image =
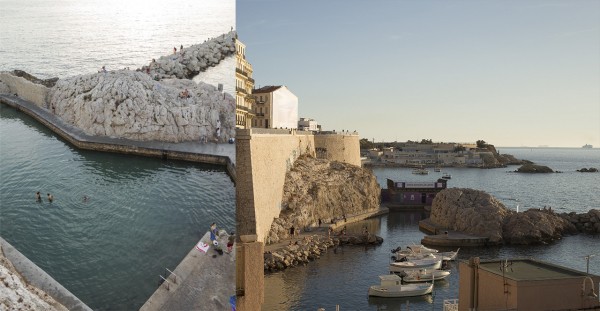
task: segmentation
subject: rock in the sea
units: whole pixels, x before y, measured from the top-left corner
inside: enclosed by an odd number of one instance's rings
[[[593,167],[588,168],[590,169],[586,168],[583,168],[579,170],[576,171],[580,172],[598,172],[598,169]]]
[[[471,189],[450,188],[444,190],[437,194],[432,204],[431,215],[431,222],[443,228],[483,237],[488,237],[490,243],[495,244],[509,243],[514,244],[527,244],[544,243],[561,238],[563,234],[572,233],[576,231],[575,227],[561,216],[554,213],[550,210],[541,210],[531,209],[525,212],[521,213],[507,209],[501,202],[494,197],[482,191]]]
[[[357,166],[340,162],[314,158],[309,156],[302,156],[295,161],[294,165],[286,175],[284,186],[281,211],[279,217],[274,220],[269,233],[269,239],[273,244],[281,239],[289,237],[289,230],[292,226],[296,228],[303,228],[317,224],[320,218],[323,222],[328,222],[333,218],[358,214],[378,209],[380,201],[380,189],[375,177],[371,171]]]
[[[523,173],[550,173],[554,172],[552,169],[546,166],[531,164],[525,164],[516,170],[516,172]]]
[[[88,135],[116,137],[144,141],[151,140],[171,142],[196,141],[206,138],[207,141],[214,141],[216,137],[216,129],[220,121],[220,141],[224,142],[235,135],[235,99],[230,95],[219,92],[214,86],[202,83],[197,84],[189,80],[170,79],[155,81],[146,73],[125,70],[83,75],[59,80],[47,96],[47,108],[66,122],[80,128]],[[179,96],[186,88],[190,97]]]

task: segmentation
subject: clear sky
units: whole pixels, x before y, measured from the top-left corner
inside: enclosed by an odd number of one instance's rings
[[[436,141],[471,142],[482,139],[497,146],[537,146],[580,147],[586,143],[600,148],[600,0],[570,1],[408,1],[308,0],[300,1],[278,0],[237,0],[237,26],[239,37],[247,46],[246,55],[253,68],[257,86],[284,84],[299,97],[299,116],[314,118],[326,129],[358,130],[362,137],[379,141],[399,141],[429,139]]]

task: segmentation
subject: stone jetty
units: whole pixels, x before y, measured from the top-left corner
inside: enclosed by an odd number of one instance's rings
[[[471,189],[452,188],[444,190],[437,194],[432,204],[431,215],[429,221],[435,227],[488,239],[488,244],[527,244],[546,243],[559,239],[565,234],[577,233],[576,226],[565,218],[558,215],[550,209],[531,209],[518,213],[505,207],[499,200],[489,194],[482,191]]]
[[[305,234],[302,238],[295,241],[290,240],[288,245],[284,244],[264,253],[264,268],[265,272],[271,272],[280,271],[288,268],[306,264],[311,261],[318,259],[329,250],[333,249],[335,251],[338,247],[346,245],[379,245],[383,243],[383,238],[372,234],[364,235],[343,235],[329,236],[325,234]]]
[[[236,31],[230,32],[209,40],[203,43],[190,46],[178,51],[171,55],[163,56],[142,67],[140,71],[148,73],[153,77],[160,79],[168,78],[191,79],[200,72],[205,71],[208,67],[215,66],[222,60],[235,53],[235,45]]]
[[[582,233],[593,234],[600,234],[600,210],[592,209],[585,213],[578,213],[573,212],[556,214],[565,219],[575,226],[578,232]]]

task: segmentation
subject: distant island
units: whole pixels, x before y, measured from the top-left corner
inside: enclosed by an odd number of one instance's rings
[[[463,167],[486,168],[496,168],[505,167],[509,165],[518,165],[529,164],[532,162],[525,160],[520,160],[509,154],[500,154],[492,144],[488,144],[483,140],[479,140],[474,143],[432,142],[432,139],[422,139],[421,141],[393,142],[385,142],[377,143],[371,142],[366,139],[360,139],[361,156],[365,166],[402,167]]]

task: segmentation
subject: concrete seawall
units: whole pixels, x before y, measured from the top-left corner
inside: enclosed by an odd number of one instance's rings
[[[9,260],[20,275],[25,279],[27,283],[42,290],[58,302],[67,308],[72,311],[83,311],[92,310],[74,295],[44,271],[22,254],[9,243],[0,237],[0,245],[5,257]]]
[[[89,136],[79,129],[64,123],[61,119],[35,104],[12,95],[0,94],[0,102],[25,113],[51,130],[69,143],[80,149],[107,152],[146,156],[167,159],[178,160],[224,166],[234,183],[236,179],[235,158],[235,144],[218,144],[210,143],[204,144],[197,142],[171,143],[152,141],[136,141],[125,139],[93,136]]]

